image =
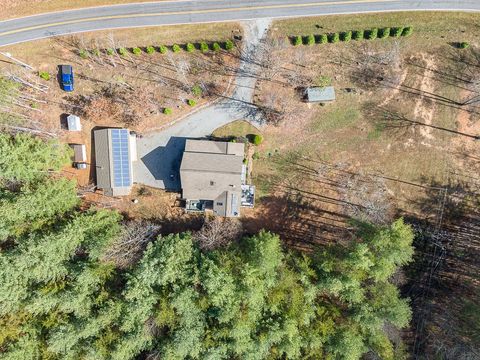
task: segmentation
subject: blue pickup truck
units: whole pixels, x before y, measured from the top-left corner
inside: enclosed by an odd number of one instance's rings
[[[71,65],[61,65],[61,79],[62,87],[64,91],[70,92],[74,90],[74,80],[73,69]]]

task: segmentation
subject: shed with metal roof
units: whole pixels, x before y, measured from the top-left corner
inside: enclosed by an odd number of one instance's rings
[[[67,127],[69,131],[81,131],[81,124],[80,119],[78,116],[74,115],[69,115],[67,118]]]
[[[336,99],[334,87],[332,86],[328,86],[326,87],[313,87],[307,88],[306,93],[306,100],[309,102],[328,102],[333,101]]]

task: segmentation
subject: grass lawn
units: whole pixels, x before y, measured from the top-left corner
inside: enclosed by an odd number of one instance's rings
[[[457,104],[476,94],[465,79],[473,74],[465,63],[477,57],[479,15],[468,13],[432,13],[416,12],[334,16],[281,20],[273,23],[269,36],[276,45],[269,56],[278,59],[273,79],[257,81],[256,100],[258,104],[279,104],[277,110],[290,107],[295,110],[288,120],[276,126],[270,125],[262,130],[265,141],[259,148],[260,159],[255,162],[254,181],[258,188],[259,212],[270,213],[273,202],[277,208],[283,202],[285,211],[292,208],[291,196],[307,189],[310,196],[335,199],[312,206],[303,219],[301,212],[295,215],[304,228],[315,215],[327,211],[345,215],[345,206],[340,200],[346,198],[345,189],[354,185],[342,173],[381,177],[385,187],[383,192],[395,210],[392,214],[418,214],[425,217],[435,216],[438,207],[425,208],[422,203],[433,192],[428,192],[429,186],[454,186],[477,174],[480,166],[474,155],[480,151],[480,145],[470,138],[423,126],[408,126],[385,122],[389,113],[400,114],[404,118],[439,127],[474,134],[480,133],[480,124],[476,111]],[[414,26],[414,32],[409,38],[394,38],[292,47],[287,40],[288,36],[327,33],[337,31],[402,26]],[[394,80],[387,85],[367,87],[357,79],[363,54],[383,55],[381,69],[395,69]],[[336,101],[323,106],[303,103],[296,93],[295,87],[313,85],[319,77],[331,78],[337,97]],[[471,44],[471,49],[463,50],[451,45],[464,40]],[[291,73],[301,74],[304,80],[292,84]],[[286,107],[280,102],[284,99],[290,99]],[[290,228],[284,232],[287,236],[295,231]],[[321,240],[325,233],[313,237]]]
[[[214,131],[212,135],[215,137],[219,138],[242,137],[247,137],[248,135],[252,135],[261,134],[259,130],[248,122],[243,120],[239,120],[226,125],[219,128]]]

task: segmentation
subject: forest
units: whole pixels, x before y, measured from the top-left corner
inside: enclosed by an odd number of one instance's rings
[[[87,208],[79,202],[74,181],[61,177],[60,171],[69,158],[69,149],[55,141],[47,141],[25,134],[0,134],[0,353],[2,359],[337,359],[359,359],[365,354],[387,359],[406,359],[405,345],[393,339],[392,333],[407,326],[412,318],[409,300],[402,297],[393,279],[399,268],[413,260],[413,229],[400,218],[390,225],[377,226],[363,222],[351,223],[355,230],[351,238],[334,245],[319,247],[308,253],[288,249],[277,235],[266,231],[244,235],[239,241],[219,241],[217,246],[203,247],[195,233],[163,234],[138,231],[136,237],[144,237],[140,251],[125,261],[132,238],[131,228],[140,229],[145,226],[155,230],[155,226],[129,222],[116,211]]]

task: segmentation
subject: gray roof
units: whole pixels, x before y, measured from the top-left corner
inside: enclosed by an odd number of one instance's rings
[[[335,92],[334,87],[330,86],[326,87],[312,87],[307,89],[307,100],[310,102],[324,102],[331,101],[335,100]]]
[[[187,200],[202,200],[213,201],[213,209],[216,214],[222,216],[238,216],[241,199],[241,182],[244,153],[244,144],[238,143],[217,142],[200,140],[187,140],[180,169],[183,198]]]
[[[128,129],[103,129],[94,131],[95,151],[95,163],[97,183],[97,187],[103,189],[106,196],[121,196],[129,194],[132,186],[132,162]]]

